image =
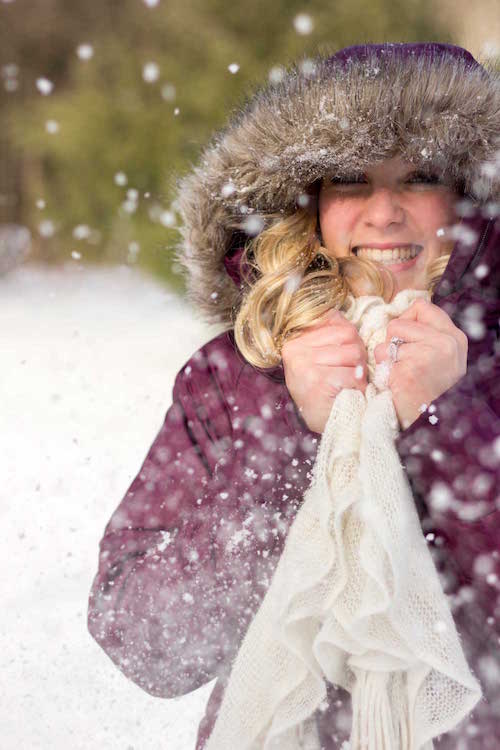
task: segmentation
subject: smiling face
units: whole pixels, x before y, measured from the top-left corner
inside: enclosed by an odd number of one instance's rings
[[[405,288],[426,289],[426,266],[441,255],[452,252],[453,241],[445,241],[437,235],[438,230],[453,225],[458,219],[454,207],[459,196],[451,186],[442,182],[433,172],[423,172],[399,157],[394,157],[346,178],[324,178],[319,195],[319,218],[324,247],[330,256],[340,258],[354,254],[373,260],[391,272],[394,282],[394,294]]]

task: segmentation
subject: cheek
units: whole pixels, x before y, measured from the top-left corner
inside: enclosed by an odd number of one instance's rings
[[[352,237],[352,230],[356,220],[355,216],[355,212],[351,206],[346,205],[344,201],[331,201],[326,200],[322,202],[320,199],[319,210],[319,218],[322,236],[327,249],[342,251],[349,247]]]
[[[453,224],[457,218],[455,211],[455,197],[446,195],[444,196],[437,196],[434,200],[430,200],[427,209],[427,219],[432,225],[434,229]]]

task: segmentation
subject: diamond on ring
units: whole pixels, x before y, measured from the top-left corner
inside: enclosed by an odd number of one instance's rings
[[[392,363],[397,362],[397,358],[398,350],[399,346],[405,341],[400,338],[396,337],[392,337],[390,341],[389,348],[389,357]]]

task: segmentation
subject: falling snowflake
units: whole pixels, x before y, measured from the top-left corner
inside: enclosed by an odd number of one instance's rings
[[[285,69],[281,66],[273,66],[270,70],[268,75],[269,83],[276,84],[282,81],[285,75]]]
[[[484,577],[490,573],[494,568],[494,562],[490,554],[483,553],[476,556],[473,565],[474,574],[477,576]]]
[[[52,221],[47,219],[41,222],[38,227],[39,234],[44,237],[50,237],[54,235],[55,231],[55,227]]]
[[[221,195],[224,197],[228,197],[235,192],[236,189],[233,183],[227,182],[229,183],[224,184],[221,190]]]
[[[7,91],[13,91],[17,90],[19,85],[17,77],[19,72],[19,67],[14,63],[10,63],[3,66],[1,70],[4,81],[4,86]]]
[[[42,77],[43,78],[38,78],[36,82],[36,86],[39,91],[42,95],[49,95],[52,91],[55,85],[51,81],[47,79]]]
[[[445,483],[441,481],[437,481],[432,484],[429,497],[433,509],[439,512],[447,510],[453,503],[455,498],[449,486]]]
[[[228,67],[229,73],[230,71],[233,75],[234,74],[238,72],[240,68],[239,64],[235,63],[231,63]]]
[[[80,253],[77,251],[72,251],[71,253],[71,257],[78,260],[82,258],[81,253]]]
[[[433,449],[431,453],[431,457],[434,461],[439,462],[443,461],[444,457],[444,453],[441,450],[437,449]]]
[[[500,437],[497,437],[493,442],[493,451],[497,458],[498,459],[500,460]]]
[[[93,46],[87,43],[85,43],[78,46],[76,51],[77,55],[80,59],[85,61],[91,59],[94,53]]]
[[[460,318],[461,326],[470,339],[477,340],[481,340],[486,335],[486,327],[482,319],[485,313],[483,306],[477,303],[472,303],[465,308]]]
[[[169,101],[174,101],[176,94],[176,90],[174,85],[168,83],[162,86],[161,95],[164,100]]]
[[[251,215],[243,222],[243,226],[244,230],[248,235],[253,236],[259,234],[262,230],[264,226],[264,222],[263,218],[257,215]]]
[[[73,230],[73,237],[78,240],[88,239],[91,234],[91,228],[87,225],[77,225]]]
[[[261,414],[264,419],[271,419],[273,415],[273,411],[269,404],[265,404],[261,407],[260,412]]]
[[[163,552],[166,548],[171,543],[172,539],[172,537],[171,532],[167,531],[161,531],[160,533],[162,537],[162,539],[160,543],[156,546],[156,551]]]
[[[481,49],[481,55],[492,58],[497,58],[500,54],[500,45],[494,40],[487,40],[482,43]]]
[[[477,666],[477,670],[485,682],[492,686],[497,686],[500,682],[500,668],[496,655],[487,654],[479,657]]]
[[[158,80],[160,74],[160,70],[158,65],[154,62],[148,62],[143,66],[142,75],[144,81],[148,83],[152,83]]]
[[[476,210],[475,204],[472,200],[465,199],[458,201],[455,205],[455,210],[457,214],[461,217],[465,218],[473,216]]]
[[[455,224],[451,229],[451,238],[458,241],[462,244],[470,247],[474,246],[478,238],[477,232],[470,227],[463,224]]]
[[[295,17],[293,22],[295,30],[300,34],[305,35],[310,34],[314,28],[314,24],[313,20],[310,15],[304,13],[300,13]]]
[[[137,202],[133,200],[127,200],[123,202],[122,207],[121,205],[122,210],[129,214],[135,213],[137,209]]]
[[[180,109],[179,108],[175,108],[174,111],[174,116],[178,116],[180,112]]]
[[[19,66],[14,63],[9,63],[2,66],[2,75],[4,78],[15,77],[19,74]]]
[[[152,8],[157,7],[159,4],[159,0],[143,0],[143,1],[147,7]]]
[[[363,367],[360,363],[360,365],[357,365],[355,369],[355,378],[358,379],[362,379],[364,371]]]
[[[489,271],[489,266],[483,263],[479,265],[478,265],[474,271],[474,274],[476,278],[480,280],[484,278],[488,275]]]
[[[55,134],[59,132],[60,127],[58,122],[54,120],[48,120],[45,124],[46,131],[50,134]]]
[[[37,199],[36,203],[36,207],[39,209],[44,209],[46,205],[45,200],[41,199]]]
[[[159,217],[159,220],[162,225],[166,227],[171,227],[175,226],[175,215],[172,211],[166,210],[162,211]]]
[[[122,186],[126,185],[128,180],[127,181],[127,177],[124,172],[119,172],[115,174],[114,179],[115,184]]]
[[[302,72],[305,76],[313,76],[316,70],[316,65],[312,59],[306,59],[301,63],[300,68]]]
[[[500,215],[500,203],[493,201],[489,201],[482,207],[482,212],[485,217],[489,219],[493,219]]]
[[[494,161],[490,162],[485,162],[481,165],[480,170],[481,174],[488,178],[493,178],[496,176],[498,167]]]

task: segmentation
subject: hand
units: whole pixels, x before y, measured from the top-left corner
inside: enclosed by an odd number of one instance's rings
[[[334,401],[339,392],[344,388],[358,389],[364,393],[367,386],[367,351],[354,324],[350,323],[339,311],[331,310],[315,323],[302,330],[296,337],[286,340],[282,348],[282,356],[286,385],[304,420],[309,429],[322,434]]]
[[[389,358],[388,345],[392,337],[396,336],[404,340],[398,350],[398,359],[391,367],[388,384],[392,394],[396,412],[402,429],[409,427],[420,416],[422,403],[428,405],[451,387],[466,374],[467,364],[468,340],[464,332],[455,326],[446,312],[437,306],[421,298],[416,300],[397,318],[390,321],[387,327],[386,342],[376,346],[374,350],[375,361],[379,363]]]

